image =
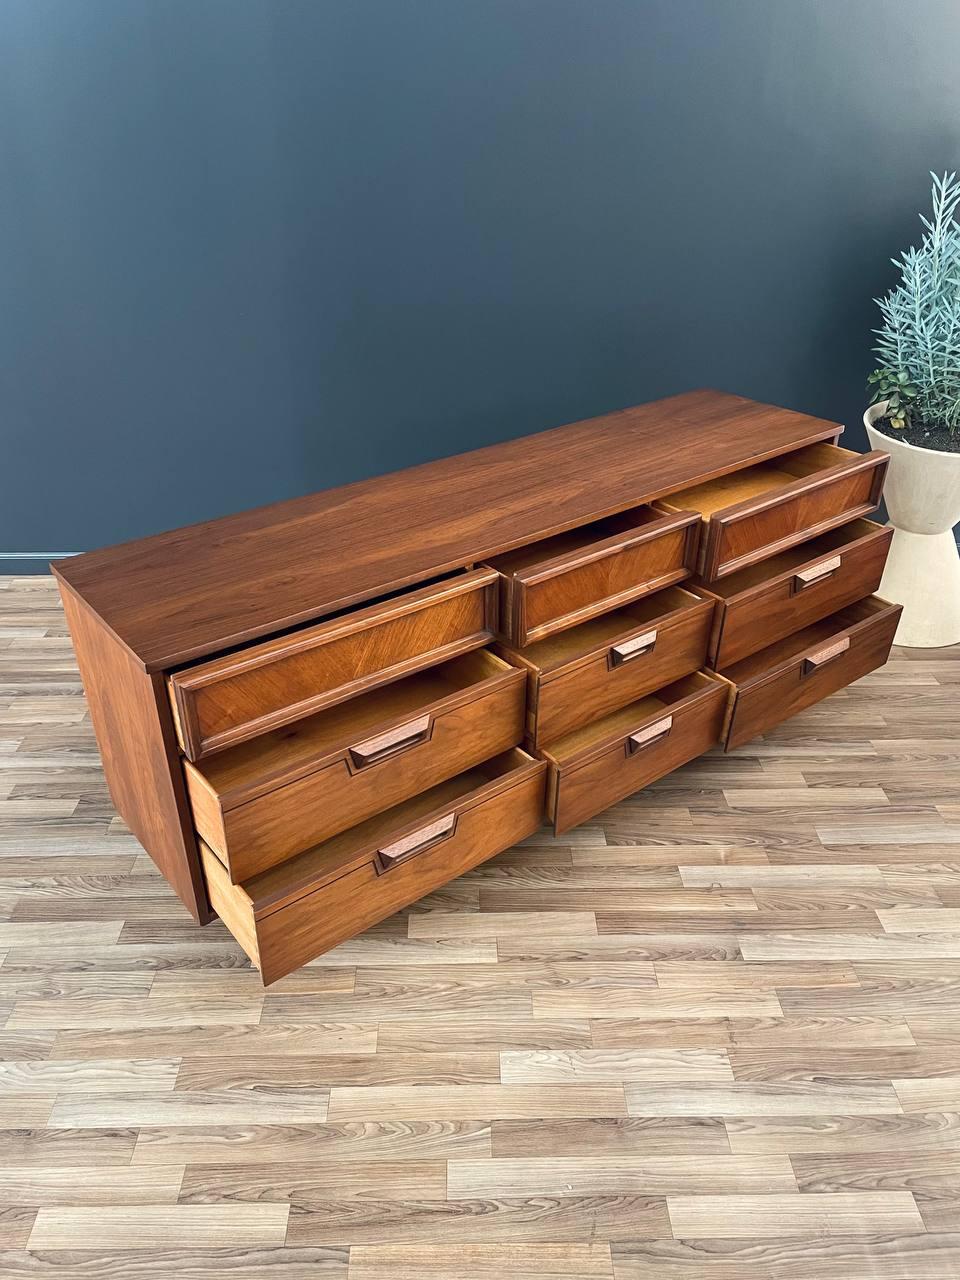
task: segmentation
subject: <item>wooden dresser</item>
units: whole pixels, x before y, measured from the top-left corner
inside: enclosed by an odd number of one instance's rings
[[[546,817],[562,833],[714,746],[736,747],[885,663],[900,609],[875,597],[892,533],[864,518],[878,506],[888,456],[841,450],[839,425],[714,391],[696,391],[388,475],[60,561],[55,568],[114,804],[200,924],[219,914],[269,983],[532,833]]]

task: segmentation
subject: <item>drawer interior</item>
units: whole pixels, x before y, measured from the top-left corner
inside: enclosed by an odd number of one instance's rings
[[[492,637],[496,611],[496,571],[483,567],[354,611],[176,671],[167,676],[168,692],[179,742],[188,758],[195,761],[288,724],[486,644]]]
[[[212,905],[269,983],[390,915],[538,829],[542,817],[546,765],[516,748],[482,766],[372,819],[271,870],[233,885],[213,852],[201,841],[200,854]]]
[[[353,746],[388,728],[423,713],[424,709],[459,694],[479,693],[478,686],[513,672],[511,666],[489,651],[478,649],[305,719],[226,750],[188,768],[226,805],[235,805],[308,774]]]
[[[884,527],[872,521],[860,518],[850,522],[770,558],[744,568],[724,578],[711,582],[708,588],[711,594],[727,600],[777,577],[790,574],[803,565],[843,553],[864,539],[884,532]]]
[[[830,444],[821,443],[808,446],[749,468],[726,475],[682,491],[671,493],[668,498],[660,500],[661,505],[670,510],[697,510],[706,518],[724,509],[792,484],[801,479],[839,464],[856,459],[860,455]]]
[[[599,719],[575,730],[552,742],[543,753],[561,768],[582,755],[620,736],[624,736],[648,719],[659,717],[693,696],[716,687],[718,680],[702,672],[696,672]]]
[[[498,790],[498,784],[509,786],[513,776],[536,763],[520,748],[514,748],[427,790],[244,882],[241,888],[254,904],[257,912],[273,910],[369,861],[379,844],[393,842],[398,835],[443,811],[462,810],[464,806]]]
[[[625,606],[582,623],[574,628],[544,638],[524,648],[523,660],[543,673],[551,672],[597,650],[607,648],[624,634],[649,625],[666,625],[671,616],[702,605],[701,598],[680,587],[670,587]]]
[[[576,557],[578,553],[587,552],[597,544],[622,534],[633,534],[663,519],[663,513],[648,506],[639,506],[629,510],[532,543],[495,557],[489,562],[501,573],[509,577],[558,558]]]
[[[734,684],[741,685],[769,674],[776,669],[789,665],[815,646],[826,643],[833,637],[890,611],[891,607],[887,601],[871,596],[847,606],[831,615],[804,628],[724,669],[721,674]]]

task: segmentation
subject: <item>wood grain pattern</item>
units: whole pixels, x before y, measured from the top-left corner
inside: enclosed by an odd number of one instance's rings
[[[236,884],[520,743],[524,730],[524,676],[487,651],[478,651],[381,690],[377,690],[329,712],[219,754],[198,765],[185,762],[186,780],[199,834],[225,865]],[[383,742],[393,729],[392,744],[359,761],[360,745]]]
[[[803,1194],[671,1196],[666,1200],[672,1228],[676,1237],[780,1237],[794,1235],[862,1235],[922,1230],[923,1223],[913,1195],[907,1192],[851,1193],[826,1195]]]
[[[840,433],[839,425],[715,391],[695,391],[384,476],[61,561],[55,569],[149,670],[160,670],[280,630],[650,500],[672,490]],[[424,510],[430,510],[432,537],[423,539]],[[585,486],[584,476],[605,478]]]
[[[639,1241],[611,1244],[616,1280],[758,1280],[776,1276],[777,1280],[888,1280],[943,1280],[960,1269],[960,1236],[951,1231],[939,1233],[881,1233],[866,1237],[808,1236],[778,1239],[703,1239],[676,1241]]]
[[[740,746],[787,718],[811,706],[886,663],[902,607],[871,596],[779,642],[765,648],[724,670],[722,674],[737,687],[726,742],[728,748]]]
[[[667,511],[691,510],[701,511],[704,525],[698,571],[706,582],[714,581],[875,510],[878,505],[889,456],[881,451],[861,455],[821,442],[748,469],[674,493],[658,504]]]
[[[699,755],[720,740],[725,725],[730,692],[728,685],[712,674],[698,672],[556,740],[539,752],[551,765],[547,782],[547,813],[559,835]]]
[[[55,1166],[48,1168],[7,1164],[0,1170],[0,1198],[4,1204],[35,1207],[63,1205],[67,1201],[76,1206],[103,1205],[138,1205],[177,1204],[184,1172],[183,1165],[155,1165],[146,1170],[133,1171],[123,1166],[86,1165],[79,1163],[68,1167]]]
[[[484,645],[492,637],[496,622],[495,573],[481,568],[295,632],[186,668],[167,677],[167,684],[179,742],[192,761],[291,723],[397,679]]]
[[[693,512],[665,515],[648,507],[640,507],[487,560],[500,576],[500,635],[507,643],[522,648],[688,577],[696,564],[699,519]]]
[[[840,1156],[873,1155],[891,1152],[948,1152],[956,1149],[960,1128],[960,1113],[931,1112],[912,1115],[845,1116],[835,1115],[776,1117],[727,1117],[724,1122],[732,1151],[760,1153],[789,1152],[791,1157],[809,1153]]]
[[[495,1121],[492,1125],[492,1155],[498,1158],[529,1158],[542,1159],[548,1156],[615,1159],[648,1155],[697,1155],[708,1160],[713,1154],[731,1154],[725,1123],[718,1118],[676,1118],[648,1117],[608,1118],[589,1117],[573,1119]]]
[[[597,1242],[578,1244],[542,1244],[434,1245],[375,1245],[359,1246],[352,1250],[350,1263],[353,1280],[439,1280],[497,1280],[506,1275],[538,1276],[556,1280],[594,1280],[599,1277],[609,1280],[613,1275],[609,1244]]]
[[[226,869],[205,845],[200,847],[212,902],[269,984],[337,944],[429,893],[537,828],[542,812],[545,766],[516,748],[417,796],[238,886],[230,883]],[[403,851],[387,863],[387,849]]]
[[[711,603],[675,586],[520,650],[503,644],[497,651],[528,674],[527,735],[534,747],[544,745],[591,721],[701,668],[705,664],[712,617]],[[629,655],[625,660],[617,656],[624,651]]]
[[[365,1199],[376,1196],[385,1185],[390,1187],[392,1196],[398,1200],[446,1200],[447,1161],[405,1159],[395,1162],[325,1161],[316,1155],[307,1160],[274,1162],[261,1170],[246,1162],[236,1165],[204,1164],[189,1168],[185,1173],[180,1195],[180,1203],[204,1204],[242,1201],[258,1204],[266,1202],[287,1203],[294,1212],[320,1210],[328,1199]],[[149,1165],[151,1174],[156,1166]]]
[[[578,1084],[569,1086],[501,1085],[483,1085],[460,1088],[453,1086],[416,1086],[348,1087],[334,1088],[331,1093],[329,1119],[334,1120],[368,1120],[377,1115],[402,1120],[427,1118],[450,1119],[453,1111],[462,1114],[463,1110],[492,1119],[524,1119],[536,1117],[591,1115],[614,1116],[627,1114],[623,1088],[613,1085]]]
[[[408,1160],[422,1162],[485,1158],[491,1154],[491,1126],[489,1121],[383,1121],[371,1122],[223,1125],[184,1125],[144,1126],[133,1133],[135,1140],[131,1164],[184,1164],[193,1169],[201,1165],[235,1166],[245,1164],[266,1169],[278,1162],[342,1162],[368,1165],[381,1162],[394,1165]],[[98,1135],[87,1129],[78,1136]],[[118,1154],[114,1162],[124,1162]]]
[[[50,1124],[60,1128],[108,1128],[128,1124],[137,1128],[150,1125],[309,1124],[326,1119],[330,1091],[319,1087],[273,1088],[268,1083],[257,1089],[149,1092],[127,1092],[110,1094],[77,1092],[58,1095],[50,1115]]]
[[[724,668],[878,590],[893,531],[866,520],[856,520],[817,538],[711,584],[695,581],[696,589],[717,603],[710,644],[711,663],[715,668]]]
[[[303,902],[266,926],[262,909],[250,913],[243,882],[367,819],[391,800],[355,771],[431,736],[434,718],[428,710],[409,723],[381,722],[372,737],[345,747],[350,786],[339,786],[335,764],[280,797],[265,790],[242,805],[224,805],[222,792],[191,764],[251,740],[279,729],[485,645],[497,631],[519,648],[594,618],[686,577],[696,561],[701,515],[707,523],[707,545],[699,566],[708,581],[851,519],[878,503],[887,456],[877,453],[861,458],[825,441],[840,436],[812,419],[802,437],[771,451],[771,413],[762,406],[766,440],[736,463],[699,471],[708,456],[716,463],[717,438],[709,434],[687,458],[686,493],[697,498],[694,511],[678,510],[674,485],[671,510],[645,502],[619,503],[521,539],[472,547],[463,560],[420,577],[387,578],[365,593],[354,580],[348,596],[283,617],[266,638],[249,625],[250,608],[231,615],[223,609],[224,587],[195,604],[196,616],[217,614],[225,637],[218,646],[177,648],[150,662],[104,600],[124,577],[122,548],[85,558],[63,570],[63,592],[134,665],[140,662],[157,701],[164,679],[170,708],[142,707],[147,733],[161,737],[165,754],[152,758],[153,788],[171,807],[172,836],[147,840],[147,847],[201,922],[215,909],[263,973],[278,977],[350,934],[327,927],[314,947]],[[696,719],[685,693],[665,717],[646,720],[624,738],[624,757],[602,762],[589,750],[564,766],[551,758],[547,810],[557,833],[652,781],[714,743],[713,716]],[[789,704],[796,710],[835,687],[838,671],[859,675],[871,646],[846,633],[827,648],[801,654],[801,674],[818,673]],[[259,512],[229,539],[226,520],[202,528],[192,573],[202,568],[205,540],[216,554],[226,538],[248,576],[271,539]],[[376,875],[456,833],[442,829],[463,815],[435,818],[421,849],[410,829],[375,851]],[[489,484],[516,444],[528,463],[543,442],[532,438],[481,456],[453,461],[453,475]],[[736,733],[728,737],[731,680],[714,681],[726,694],[719,735],[730,744],[757,732],[756,689],[738,690]],[[171,591],[156,590],[146,603],[156,645],[165,648],[159,614],[172,597],[186,610],[187,574],[176,576],[166,568]],[[438,779],[446,752],[434,751],[434,774],[414,768],[385,775],[397,803]],[[745,431],[750,414],[744,401],[696,392],[656,408],[661,415],[682,406],[737,408]],[[369,872],[358,869],[340,885],[349,901],[327,903],[329,915],[346,915],[358,896],[373,900]],[[413,469],[375,485],[384,504],[404,496],[420,511],[426,495],[409,491]],[[202,852],[185,820],[184,775],[170,738],[171,725],[188,764],[186,775],[194,816],[206,837]],[[651,637],[634,636],[608,649],[610,668],[624,665],[650,647]],[[423,542],[435,550],[446,512],[428,488]],[[382,892],[377,910],[351,914],[353,933],[411,900]],[[552,434],[561,449],[603,433],[610,418]],[[75,804],[60,795],[35,801],[33,818],[72,814]],[[381,518],[363,532],[399,550],[398,524]],[[148,557],[141,557],[121,602],[140,598]],[[65,900],[49,919],[77,920],[82,907]],[[339,534],[346,522],[347,489],[333,495]],[[793,578],[806,589],[828,570],[814,565]],[[325,562],[343,564],[342,541],[322,549]],[[3,791],[0,811],[19,812],[22,800]],[[27,900],[12,907],[24,918],[44,909]],[[512,718],[509,722],[501,748],[516,742]],[[162,910],[142,904],[141,913],[155,920]],[[533,707],[532,738],[544,737]],[[490,537],[488,519],[476,531],[477,540]],[[581,729],[557,741],[561,754]],[[839,650],[849,650],[843,661],[824,668]],[[685,669],[693,655],[683,650],[677,665]],[[506,823],[507,842],[523,834]],[[177,532],[167,546],[172,561]],[[0,918],[9,914],[0,894]]]
[[[0,1273],[27,1278],[49,1270],[69,1279],[329,1280],[500,1280],[504,1276],[664,1280],[945,1280],[960,1269],[960,948],[954,808],[944,794],[960,766],[960,653],[895,652],[878,672],[733,753],[711,752],[557,841],[544,830],[264,991],[243,953],[219,922],[200,930],[112,810],[76,672],[59,643],[67,636],[51,581],[0,583],[0,629],[24,631],[21,647],[0,649],[0,791],[17,802],[17,816],[0,828],[0,1180]]]
[[[664,1198],[637,1195],[631,1196],[545,1197],[501,1197],[494,1200],[329,1200],[320,1210],[299,1212],[289,1218],[287,1246],[334,1243],[347,1236],[357,1244],[419,1242],[426,1241],[462,1245],[510,1242],[582,1242],[592,1231],[605,1240],[632,1240],[670,1235]]]
[[[732,1082],[733,1078],[726,1053],[711,1049],[660,1049],[616,1050],[599,1048],[595,1049],[546,1052],[534,1050],[521,1051],[507,1050],[500,1054],[501,1076],[504,1083],[557,1083],[567,1081],[619,1081],[623,1083],[717,1083]]]
[[[628,1112],[632,1115],[708,1115],[731,1116],[756,1115],[878,1115],[898,1113],[902,1110],[900,1098],[889,1081],[861,1084],[817,1080],[812,1083],[775,1082],[771,1083],[738,1082],[731,1085],[701,1085],[695,1088],[626,1085],[625,1090]]]
[[[784,1156],[748,1157],[713,1155],[706,1162],[701,1154],[608,1158],[599,1157],[495,1158],[482,1161],[451,1161],[448,1165],[448,1197],[454,1199],[503,1195],[514,1196],[646,1193],[656,1195],[692,1193],[727,1194],[757,1192],[796,1191],[797,1185],[790,1159]]]
[[[61,1207],[39,1211],[28,1242],[30,1250],[117,1249],[153,1250],[170,1247],[179,1248],[209,1246],[229,1241],[232,1247],[283,1244],[289,1212],[288,1204],[268,1203],[256,1205],[184,1205],[162,1206],[140,1205],[135,1207],[101,1206],[94,1208]]]
[[[73,592],[64,585],[61,597],[81,674],[106,779],[115,808],[143,844],[193,916],[202,923],[210,919],[211,913],[201,873],[190,809],[176,751],[173,722],[160,676],[145,674],[130,653]]]

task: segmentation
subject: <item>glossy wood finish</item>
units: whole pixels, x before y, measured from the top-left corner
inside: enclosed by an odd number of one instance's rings
[[[647,507],[640,507],[524,547],[488,561],[500,574],[500,637],[520,649],[687,577],[696,565],[700,519],[695,512],[665,516]]]
[[[212,903],[260,971],[267,985],[337,944],[381,920],[534,831],[539,826],[543,808],[545,765],[515,749],[461,774],[240,885],[232,884],[214,852],[201,844],[201,855]]]
[[[717,393],[696,392],[356,485],[76,558],[55,568],[104,632],[126,647],[132,663],[169,682],[169,706],[156,705],[142,726],[145,738],[162,746],[165,775],[144,790],[145,807],[172,817],[172,794],[178,827],[143,824],[152,852],[202,919],[202,883],[195,840],[186,826],[182,766],[170,746],[171,720],[185,755],[193,765],[486,643],[497,624],[493,571],[475,567],[483,558],[514,565],[506,592],[510,634],[523,642],[582,623],[680,575],[692,561],[695,521],[671,512],[658,527],[637,516],[638,509],[657,497],[837,439],[839,426]],[[354,768],[418,742],[430,729],[421,721],[393,722],[351,745]],[[223,856],[226,846],[221,803],[188,768],[198,818]],[[610,646],[610,664],[657,666],[664,654],[649,660],[646,638],[634,634]],[[110,770],[123,778],[127,812],[135,814],[139,770],[134,753],[114,758]],[[615,681],[609,681],[599,708],[611,707]],[[666,680],[689,659],[678,650]]]
[[[837,424],[706,389],[632,408],[344,487],[302,497],[59,562],[54,568],[149,670],[163,670],[335,612],[346,607],[611,514],[814,441],[834,438],[842,429]]]
[[[143,844],[198,923],[208,922],[211,913],[198,863],[196,843],[162,677],[147,674],[67,586],[60,584],[61,598],[114,806]]]
[[[870,596],[724,669],[721,674],[735,686],[736,691],[726,744],[728,749],[744,744],[764,731],[883,665],[887,660],[902,607]]]
[[[187,783],[198,833],[223,862],[234,883],[248,878],[521,742],[524,729],[524,674],[483,649],[380,689],[289,727],[214,756],[199,766],[185,763]]]
[[[496,575],[490,569],[477,569],[322,623],[174,673],[167,679],[180,742],[187,757],[194,760],[295,721],[381,685],[480,646],[491,639],[496,626]]]
[[[700,672],[661,689],[542,748],[540,753],[550,764],[547,788],[547,813],[558,835],[587,820],[616,802],[704,752],[721,740],[725,730],[730,691],[728,684],[710,673]]]
[[[895,650],[885,667],[727,756],[714,750],[557,841],[542,831],[267,989],[220,921],[201,931],[111,805],[65,624],[51,579],[0,579],[0,1088],[4,1276],[101,1280],[489,1280],[947,1280],[960,1272],[958,1178],[960,1014],[960,835],[954,783],[960,771],[960,651]],[[680,1236],[701,1197],[713,1197],[696,1220],[726,1238]],[[904,1194],[917,1206],[924,1226],[908,1226]]]
[[[715,667],[724,668],[847,605],[874,593],[878,588],[894,531],[862,518],[712,584],[696,582],[696,589],[717,603],[710,645],[710,662]]]
[[[513,445],[473,456],[474,473],[453,468],[473,494],[486,489],[489,506],[470,551],[429,581],[382,577],[372,604],[360,570],[347,600],[312,599],[272,637],[245,641],[235,629],[224,652],[180,651],[164,676],[132,644],[155,696],[165,677],[170,707],[145,705],[142,727],[164,745],[163,761],[183,838],[166,849],[152,828],[143,828],[182,882],[207,891],[225,921],[270,981],[440,884],[458,857],[470,865],[497,852],[497,799],[532,777],[542,793],[544,769],[518,754],[524,683],[531,688],[528,740],[550,763],[548,810],[557,831],[568,829],[710,747],[722,735],[733,743],[875,665],[877,620],[862,603],[850,618],[868,629],[844,628],[825,645],[814,628],[839,581],[858,591],[865,573],[850,573],[841,553],[790,564],[790,591],[805,602],[770,628],[768,635],[809,617],[811,626],[793,637],[801,693],[769,644],[761,674],[751,677],[742,657],[736,679],[694,671],[706,655],[709,616],[718,600],[678,592],[655,608],[638,608],[642,598],[670,589],[696,565],[709,581],[824,533],[878,502],[886,455],[850,455],[825,441],[839,433],[820,422],[806,424],[807,435],[771,450],[778,429],[763,412],[764,444],[720,465],[714,439],[689,454],[684,491],[659,492],[660,504],[603,499],[602,511],[592,512],[588,495],[610,489],[637,461],[628,450],[580,484],[578,517],[558,519],[565,500],[551,480],[538,537],[490,545],[496,514],[542,455],[534,438],[508,478],[501,465],[518,459]],[[404,534],[387,516],[392,494],[429,511],[420,539],[436,555],[445,535],[446,501],[408,490],[415,472],[377,482],[386,507],[367,535],[398,552]],[[485,646],[496,634],[509,638],[514,675],[489,654],[477,655],[448,685],[443,670],[414,678]],[[688,406],[732,408],[727,399],[693,395],[660,407],[682,435]],[[565,445],[607,435],[608,419],[552,434]],[[202,846],[203,881],[191,832],[184,834],[184,773]],[[271,541],[267,528],[258,524],[244,546],[251,566]],[[206,530],[214,562],[230,522]],[[645,484],[657,484],[662,453],[651,448]],[[349,489],[338,494],[337,520],[348,525]],[[125,788],[136,778],[134,758],[117,769]],[[742,433],[760,427],[756,409],[743,412]],[[737,721],[727,736],[727,706],[736,691]],[[619,415],[626,433],[649,416]],[[348,560],[342,541],[325,562]],[[721,651],[722,620],[715,633],[714,660]],[[187,762],[174,754],[171,723]],[[748,622],[754,644],[769,636]],[[111,561],[119,577],[124,556],[119,548]],[[516,814],[499,834],[515,837]],[[566,475],[563,456],[549,471]]]
[[[714,604],[680,587],[672,587],[521,650],[501,645],[497,651],[527,672],[527,737],[533,746],[541,746],[705,665]]]
[[[665,511],[696,510],[702,513],[704,527],[698,566],[698,574],[709,583],[877,509],[890,456],[878,450],[863,456],[822,442],[727,477],[722,477],[675,493],[659,504]]]

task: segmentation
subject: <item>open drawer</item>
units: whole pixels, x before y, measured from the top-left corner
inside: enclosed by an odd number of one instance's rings
[[[496,575],[488,568],[457,575],[339,616],[183,669],[168,676],[168,687],[179,741],[188,759],[195,760],[312,714],[317,711],[487,643],[496,626]]]
[[[734,702],[726,740],[727,750],[738,746],[883,665],[888,658],[902,607],[872,596],[848,606],[719,672],[734,686]]]
[[[537,830],[542,820],[545,765],[516,748],[421,794],[239,885],[232,883],[217,856],[201,842],[201,856],[211,904],[269,983],[404,907]]]
[[[723,739],[729,700],[729,684],[710,672],[697,672],[563,737],[539,752],[550,765],[547,788],[547,813],[558,835],[699,755]]]
[[[642,506],[540,541],[490,559],[489,564],[500,576],[500,637],[519,649],[687,577],[695,567],[699,521],[696,512],[664,513]]]
[[[223,862],[235,883],[253,876],[401,801],[520,743],[524,731],[525,675],[486,650],[477,650],[210,757],[197,764],[184,762],[186,779],[197,831]]]
[[[889,456],[879,450],[862,455],[825,443],[819,443],[670,495],[654,504],[664,512],[700,511],[703,527],[697,572],[707,582],[723,577],[876,509],[879,503]]]
[[[510,662],[526,669],[528,680],[527,705],[527,738],[535,746],[541,746],[660,687],[701,668],[705,663],[714,609],[713,602],[679,587],[671,587],[537,642],[523,650],[500,645],[497,650]]]
[[[717,603],[710,646],[710,663],[716,668],[724,668],[878,590],[894,530],[860,518],[711,585],[698,584],[697,589]]]

